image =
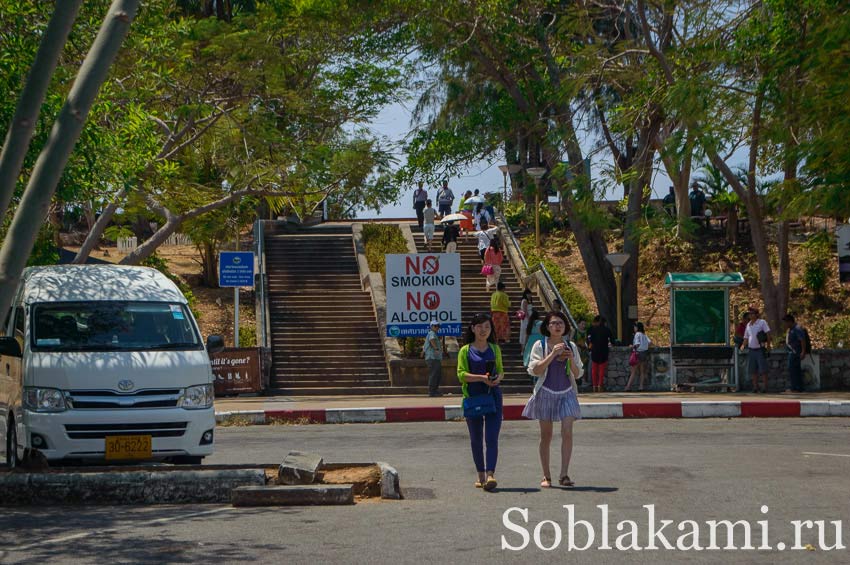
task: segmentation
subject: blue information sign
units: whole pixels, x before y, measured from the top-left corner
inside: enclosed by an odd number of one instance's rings
[[[253,252],[232,252],[222,251],[219,257],[219,287],[254,287],[254,256]]]

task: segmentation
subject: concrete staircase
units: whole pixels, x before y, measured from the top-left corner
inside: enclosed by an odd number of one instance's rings
[[[274,224],[268,223],[265,234],[265,246],[272,353],[271,392],[279,394],[392,394],[381,340],[370,294],[361,290],[358,267],[353,246],[351,227],[347,225],[323,225],[285,234]]]
[[[523,364],[523,349],[519,344],[519,321],[513,314],[519,309],[523,287],[506,259],[503,265],[501,279],[506,285],[506,290],[511,300],[511,342],[502,346],[503,362],[506,375],[502,387],[505,392],[530,392],[532,388],[530,379]],[[482,265],[477,248],[477,239],[471,234],[465,242],[461,240],[458,244],[458,250],[461,256],[461,299],[462,321],[465,328],[474,314],[481,312],[490,312],[490,301],[491,293],[486,292],[485,279],[480,273]],[[427,252],[421,230],[415,223],[411,227],[418,251]],[[432,251],[439,252],[442,232],[438,224]],[[459,342],[460,346],[464,338],[460,337]]]

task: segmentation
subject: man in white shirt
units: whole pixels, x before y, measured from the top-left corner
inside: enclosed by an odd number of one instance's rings
[[[767,359],[768,349],[770,345],[770,329],[766,321],[759,317],[759,311],[754,307],[749,308],[750,319],[744,333],[744,344],[749,348],[748,359],[748,372],[751,376],[754,394],[759,392],[759,377],[761,377],[762,387],[762,393],[767,393],[768,374]]]
[[[443,180],[442,188],[438,191],[437,198],[438,210],[440,215],[443,216],[451,214],[451,208],[455,197],[448,185],[448,180]]]
[[[425,242],[427,246],[427,249],[430,253],[435,230],[435,225],[436,211],[432,206],[432,200],[427,199],[425,208],[423,211],[423,233]]]

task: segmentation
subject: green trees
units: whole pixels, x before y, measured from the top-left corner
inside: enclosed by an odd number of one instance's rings
[[[196,238],[205,233],[203,215],[267,197],[277,206],[306,217],[328,199],[330,211],[345,217],[363,206],[377,207],[395,198],[396,188],[387,181],[392,159],[380,141],[365,127],[383,106],[400,94],[401,68],[386,63],[395,51],[391,21],[365,1],[336,6],[319,0],[286,1],[180,2],[153,0],[145,4],[128,45],[115,64],[99,98],[92,100],[90,120],[81,129],[79,143],[66,168],[57,162],[50,170],[58,180],[60,198],[53,207],[58,213],[67,205],[83,208],[91,229],[74,262],[84,262],[118,210],[159,223],[158,231],[122,262],[135,263],[144,259],[185,222],[192,221]],[[105,0],[85,3],[71,43],[63,47],[65,37],[58,33],[35,67],[42,81],[29,90],[14,121],[7,101],[0,103],[0,116],[10,119],[12,141],[47,141],[47,123],[73,78],[78,44],[93,39],[95,18],[102,17]],[[22,30],[36,18],[48,19],[47,4],[36,7],[10,7],[0,22],[0,33],[11,38],[28,37]],[[14,93],[21,90],[21,73],[28,68],[36,46],[22,42],[0,65],[0,76]],[[4,143],[3,176],[13,188],[19,174],[4,163],[21,162],[26,143]],[[79,2],[63,2],[53,18],[65,26],[52,25],[67,35]],[[38,89],[45,90],[52,73],[50,57],[61,62],[46,94],[45,120],[35,123],[31,116],[40,105]],[[11,189],[5,193],[18,212],[24,210]],[[23,174],[31,172],[35,159],[27,155]],[[212,234],[206,243],[218,241]]]
[[[50,137],[35,163],[23,197],[17,208],[0,250],[0,312],[5,312],[11,303],[20,276],[29,256],[63,170],[84,126],[89,111],[135,15],[139,2],[135,0],[114,0],[69,92],[66,100],[52,128]],[[52,62],[48,59],[38,61],[43,67],[33,69],[31,77],[53,74]],[[64,30],[64,26],[58,26],[57,34]],[[12,133],[10,137],[21,135],[21,131]]]
[[[835,0],[772,0],[744,4],[730,0],[640,0],[612,3],[556,3],[544,1],[408,2],[388,2],[404,14],[418,54],[437,71],[425,76],[429,88],[420,100],[422,126],[408,147],[408,177],[433,174],[482,157],[548,167],[548,180],[561,194],[600,312],[613,319],[613,280],[604,259],[607,249],[591,213],[595,192],[582,172],[583,147],[607,155],[613,176],[628,198],[622,248],[632,256],[624,274],[625,304],[635,303],[642,211],[655,166],[662,165],[674,183],[681,225],[689,220],[688,188],[695,162],[707,162],[731,189],[716,199],[731,214],[729,241],[735,241],[735,216],[739,205],[746,211],[759,264],[759,279],[769,320],[776,326],[787,305],[790,271],[787,247],[789,217],[804,211],[848,211],[847,156],[843,135],[850,123],[839,92],[846,92],[848,55],[841,39],[850,29],[850,16],[844,4]],[[776,221],[778,272],[773,273],[766,218]],[[746,153],[745,179],[734,171],[742,151]],[[762,179],[776,175],[783,178],[761,194]]]

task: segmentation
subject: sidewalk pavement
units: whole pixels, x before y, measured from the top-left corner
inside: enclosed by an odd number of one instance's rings
[[[644,393],[580,393],[583,419],[608,418],[820,417],[837,416],[850,417],[850,392],[829,392],[793,394],[703,393],[648,392]],[[302,423],[360,423],[442,421],[462,418],[461,394],[433,398],[422,395],[375,396],[363,395],[333,396],[288,396],[219,398],[215,400],[216,419],[220,424],[262,424],[288,421]],[[518,420],[529,394],[505,394],[503,415],[506,420]]]

